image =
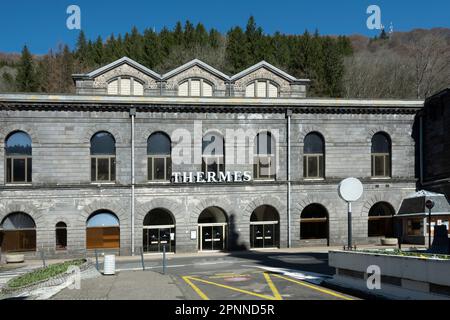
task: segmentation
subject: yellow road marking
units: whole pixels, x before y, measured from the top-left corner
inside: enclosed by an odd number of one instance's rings
[[[188,276],[183,276],[182,279],[193,288],[194,291],[204,300],[209,300],[209,298],[194,284],[190,280]]]
[[[299,281],[286,277],[277,274],[273,274],[273,276],[298,284],[323,293],[327,294],[346,300],[355,300],[351,298],[337,293],[329,290],[325,289],[306,283]]]
[[[272,300],[277,300],[276,297],[260,294],[242,289],[233,287],[226,285],[209,281],[202,279],[187,276],[182,278],[187,282],[186,280],[193,280],[197,281],[211,285],[219,287],[238,292],[258,297],[263,299]],[[198,291],[194,289],[199,295],[199,290],[197,287]],[[202,294],[206,297],[203,293]]]
[[[282,300],[282,296],[280,294],[278,290],[271,279],[269,274],[265,272],[264,274],[263,272],[264,277],[270,288],[276,300]]]

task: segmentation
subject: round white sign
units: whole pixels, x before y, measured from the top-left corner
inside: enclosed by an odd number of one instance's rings
[[[355,178],[348,178],[340,182],[338,187],[338,191],[339,195],[344,201],[351,202],[357,201],[362,195],[363,193],[363,186],[361,182],[357,179]]]

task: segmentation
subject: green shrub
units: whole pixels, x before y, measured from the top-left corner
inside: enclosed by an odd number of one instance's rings
[[[79,266],[85,263],[87,261],[84,259],[79,259],[77,260],[73,260],[51,265],[14,278],[7,282],[7,286],[11,288],[17,288],[26,286],[37,283],[42,281],[47,280],[58,275],[65,273],[70,266]]]
[[[448,260],[450,259],[450,255],[439,254],[435,254],[417,251],[404,251],[397,249],[378,250],[374,249],[372,250],[368,249],[366,250],[359,250],[357,251],[361,252],[386,255],[397,256],[413,257],[417,257],[425,259],[443,259]]]

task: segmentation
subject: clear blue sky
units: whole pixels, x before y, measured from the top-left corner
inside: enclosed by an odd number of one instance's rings
[[[149,0],[70,0],[2,0],[0,6],[0,52],[19,52],[26,43],[34,53],[42,54],[62,43],[66,43],[73,47],[78,34],[78,30],[67,30],[66,25],[66,10],[69,5],[75,4],[81,7],[81,26],[89,38],[96,38],[99,34],[103,37],[128,31],[135,25],[141,30],[148,27],[160,30],[164,25],[172,29],[176,21],[189,19],[192,23],[203,22],[208,29],[214,27],[223,32],[236,25],[244,27],[249,16],[254,15],[258,25],[262,26],[266,33],[280,32],[291,34],[303,33],[305,29],[313,31],[317,28],[321,34],[363,34],[372,36],[379,32],[367,29],[366,24],[367,17],[366,10],[369,5],[375,4],[381,7],[382,21],[387,27],[392,21],[395,31],[406,31],[417,28],[450,27],[450,0],[430,0],[426,1],[410,0],[306,0],[277,0],[270,4],[264,0],[227,0],[223,1],[205,0],[161,0],[157,1]]]

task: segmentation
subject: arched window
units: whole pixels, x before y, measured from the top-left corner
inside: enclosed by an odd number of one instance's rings
[[[20,131],[16,131],[8,136],[5,142],[6,170],[6,183],[32,183],[32,142],[30,137],[27,133]]]
[[[372,138],[371,157],[372,177],[381,177],[383,178],[391,176],[391,140],[389,136],[385,133],[380,132],[375,134]]]
[[[116,160],[115,153],[116,155],[115,139],[110,133],[106,132],[97,132],[91,139],[91,145],[90,149],[91,157],[91,182],[114,182],[116,178]]]
[[[198,245],[200,251],[222,250],[226,249],[227,245],[228,221],[225,211],[218,207],[210,207],[203,210],[198,219]]]
[[[225,162],[224,158],[225,152],[224,139],[220,134],[216,133],[209,133],[203,136],[202,143],[202,170],[205,174],[205,178],[209,181],[208,176],[209,175],[215,179],[219,177],[220,172],[225,172]]]
[[[325,149],[325,145],[323,137],[318,133],[310,133],[305,137],[304,142],[303,170],[304,178],[324,178],[324,165]]]
[[[107,211],[98,211],[90,216],[87,221],[86,234],[86,245],[87,249],[112,249],[120,247],[120,227],[119,220],[116,215],[111,212]]]
[[[172,165],[171,158],[171,141],[169,137],[165,133],[161,132],[156,132],[149,136],[147,143],[148,166],[147,170],[148,176],[148,181],[165,181],[170,180],[171,176]]]
[[[113,80],[108,83],[107,91],[109,95],[121,95],[138,96],[142,96],[144,93],[144,89],[143,84],[139,81],[133,78],[127,77],[120,77]]]
[[[275,155],[276,145],[271,133],[269,132],[262,132],[256,135],[255,141],[254,172],[254,179],[276,179],[276,162]]]
[[[67,227],[66,223],[62,222],[58,222],[55,227],[56,241],[56,250],[65,250],[67,247]]]
[[[328,213],[326,209],[322,205],[318,204],[310,204],[304,208],[301,214],[300,231],[300,239],[327,239],[328,242]]]
[[[143,252],[162,252],[165,247],[166,252],[175,252],[175,221],[171,213],[164,209],[158,208],[150,211],[145,217],[143,223]]]
[[[379,202],[374,204],[369,211],[368,218],[368,237],[378,237],[382,236],[387,237],[392,237],[394,232],[393,231],[393,226],[394,222],[393,218],[395,211],[389,203],[385,202]]]
[[[279,96],[278,90],[278,86],[274,83],[269,80],[268,80],[262,79],[264,80],[257,80],[253,82],[252,82],[246,86],[246,91],[245,96],[247,97],[270,98],[275,98]]]
[[[251,248],[258,248],[279,247],[280,228],[279,223],[279,215],[276,209],[271,206],[267,205],[262,205],[254,210],[250,218],[250,242]]]
[[[197,79],[193,78],[185,81],[181,83],[178,87],[178,95],[180,96],[205,97],[209,97],[213,96],[213,86],[207,81],[203,79]]]
[[[5,217],[0,226],[0,240],[1,250],[4,252],[11,252],[32,251],[36,251],[36,226],[34,221],[28,214],[19,212],[9,214]]]

